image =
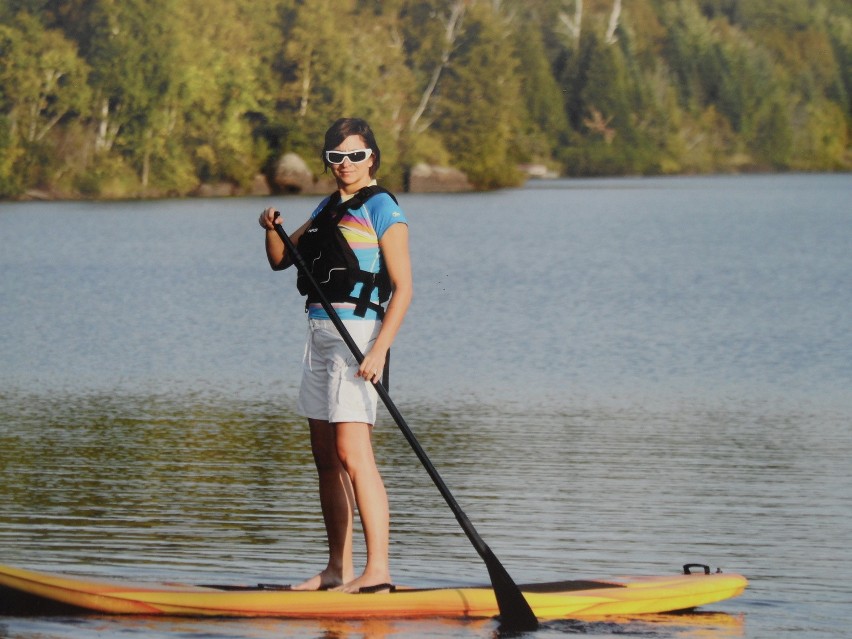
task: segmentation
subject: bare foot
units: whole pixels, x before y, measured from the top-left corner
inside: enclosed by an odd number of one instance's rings
[[[390,585],[391,581],[389,574],[386,573],[382,575],[370,575],[364,574],[357,578],[342,585],[332,588],[336,592],[340,592],[357,594],[364,589],[369,589],[383,585],[387,585],[387,590],[391,589]],[[381,592],[386,589],[380,588],[371,592]]]
[[[343,585],[342,579],[338,576],[332,574],[326,570],[303,582],[292,587],[292,590],[305,591],[311,591],[335,589]]]

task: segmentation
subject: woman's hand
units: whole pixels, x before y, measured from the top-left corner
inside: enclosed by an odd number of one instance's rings
[[[266,208],[261,214],[258,221],[261,227],[268,231],[274,231],[274,222],[276,218],[280,214],[273,208]]]
[[[364,358],[359,367],[356,377],[360,377],[367,381],[375,384],[380,381],[383,373],[386,359],[386,351],[382,352],[380,351],[374,352],[374,348],[365,354]]]
[[[275,228],[275,222],[283,226],[283,222],[278,211],[273,208],[266,208],[261,214],[258,220],[259,224],[266,232],[265,244],[268,260],[272,269],[277,271],[287,268],[293,263],[286,251],[285,245]],[[308,219],[302,226],[289,236],[294,245],[298,244],[300,238],[312,221]]]

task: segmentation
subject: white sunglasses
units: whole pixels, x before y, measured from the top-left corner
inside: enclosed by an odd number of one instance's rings
[[[342,164],[347,157],[351,163],[361,163],[368,159],[372,154],[372,150],[370,147],[365,149],[361,149],[349,151],[325,151],[325,157],[327,162],[332,165],[337,165]]]

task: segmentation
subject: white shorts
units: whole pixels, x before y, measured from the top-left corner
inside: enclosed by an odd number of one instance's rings
[[[303,363],[303,373],[297,407],[298,411],[307,418],[325,420],[332,423],[353,422],[376,424],[378,395],[372,383],[356,376],[359,366],[355,357],[341,337],[331,320],[321,319],[308,319],[308,335]],[[362,353],[366,353],[375,341],[381,327],[381,322],[377,320],[343,320],[345,326]]]

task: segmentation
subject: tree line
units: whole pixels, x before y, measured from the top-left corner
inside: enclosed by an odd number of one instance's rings
[[[461,169],[478,189],[518,185],[523,164],[544,165],[559,175],[643,175],[768,170],[831,171],[852,169],[849,133],[852,116],[852,4],[845,0],[144,0],[4,0],[0,7],[0,197],[16,197],[34,188],[67,197],[132,197],[188,194],[202,183],[226,182],[246,191],[258,174],[269,173],[282,153],[297,152],[317,174],[323,172],[318,150],[325,128],[340,115],[357,115],[370,121],[382,146],[385,183],[400,189],[411,166],[422,162]]]

